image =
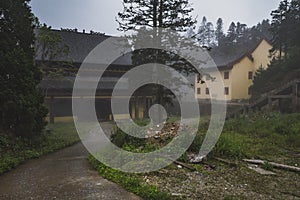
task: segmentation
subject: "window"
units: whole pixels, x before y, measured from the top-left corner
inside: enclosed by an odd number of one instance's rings
[[[251,70],[248,74],[248,79],[251,80],[253,79],[253,72]]]
[[[225,95],[229,95],[229,88],[227,87],[225,87],[224,91]]]
[[[206,95],[209,95],[210,93],[209,88],[206,88]]]
[[[224,77],[225,81],[227,79],[229,79],[229,72],[227,71],[228,72],[224,72]]]
[[[197,88],[197,94],[200,95],[201,93],[201,88]]]

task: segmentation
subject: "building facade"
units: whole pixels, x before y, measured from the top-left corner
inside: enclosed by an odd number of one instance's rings
[[[218,71],[212,70],[209,74],[213,77],[221,77],[216,74],[220,73],[222,80],[210,80],[204,76],[202,77],[203,81],[199,81],[198,75],[196,75],[195,80],[195,95],[197,99],[203,100],[208,99],[212,99],[221,100],[214,93],[208,86],[210,81],[216,81],[224,83],[224,91],[225,99],[228,101],[246,100],[250,98],[251,94],[249,88],[253,83],[253,79],[257,71],[261,68],[266,69],[270,63],[272,59],[270,55],[270,51],[273,47],[266,39],[262,39],[256,44],[244,53],[240,55],[235,56],[235,58],[231,56],[226,57],[226,55],[222,57],[221,55],[213,55],[212,57],[217,65]]]
[[[126,91],[128,88],[128,80],[122,79],[122,76],[133,67],[132,65],[131,54],[126,54],[120,57],[107,67],[108,63],[86,63],[89,67],[81,72],[85,77],[80,77],[80,81],[88,88],[82,88],[82,90],[90,90],[87,86],[99,83],[94,97],[84,96],[73,96],[73,88],[76,75],[80,67],[89,53],[99,44],[113,36],[109,36],[102,34],[98,34],[93,32],[89,33],[85,33],[77,32],[77,30],[50,30],[60,37],[62,45],[66,45],[70,51],[66,54],[59,54],[49,60],[49,56],[43,59],[42,56],[42,52],[39,50],[36,57],[36,64],[42,67],[43,65],[44,71],[61,71],[64,73],[56,75],[59,78],[48,76],[44,77],[39,86],[45,94],[45,101],[49,109],[49,122],[57,121],[61,118],[73,118],[72,107],[72,99],[76,98],[86,100],[95,99],[95,108],[99,121],[113,120],[115,118],[121,119],[131,117],[125,114],[112,115],[111,104],[112,93],[117,82],[122,82],[122,88],[119,89]],[[152,104],[152,96],[147,96],[137,90],[130,98],[130,105],[127,106],[132,119],[140,119],[147,117],[149,108]],[[103,73],[101,78],[94,75],[100,71]],[[125,97],[121,96],[116,98],[122,99]]]

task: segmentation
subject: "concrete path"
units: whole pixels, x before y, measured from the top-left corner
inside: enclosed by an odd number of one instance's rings
[[[29,161],[12,171],[0,176],[0,199],[3,200],[18,199],[22,200],[33,199],[60,199],[65,200],[72,199],[95,199],[112,200],[116,199],[135,200],[139,200],[140,198],[126,191],[116,184],[106,180],[98,175],[96,171],[92,169],[87,160],[88,153],[85,149],[83,145],[80,143],[73,146],[43,157],[39,159]]]

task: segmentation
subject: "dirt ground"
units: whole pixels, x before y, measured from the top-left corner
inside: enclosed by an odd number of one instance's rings
[[[207,166],[201,165],[196,166],[198,170],[196,172],[192,172],[185,169],[179,169],[177,166],[169,167],[158,172],[152,173],[144,177],[144,179],[148,184],[157,185],[163,190],[172,193],[174,199],[245,199],[261,199],[265,200],[274,199],[300,199],[300,174],[298,173],[273,169],[274,175],[262,175],[248,168],[247,164],[243,163],[239,163],[239,165],[234,167],[218,162],[211,161],[216,167],[216,169],[211,169]]]

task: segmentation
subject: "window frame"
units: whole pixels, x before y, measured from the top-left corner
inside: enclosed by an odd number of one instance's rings
[[[206,95],[210,95],[210,91],[209,88],[206,88]]]
[[[230,93],[229,90],[229,87],[224,87],[224,93],[227,97]]]
[[[201,95],[201,88],[197,88],[197,95]]]
[[[253,71],[249,71],[248,74],[248,80],[253,80],[254,75]]]
[[[224,80],[229,80],[230,78],[230,72],[229,71],[225,71],[224,74],[224,78],[223,76]]]

